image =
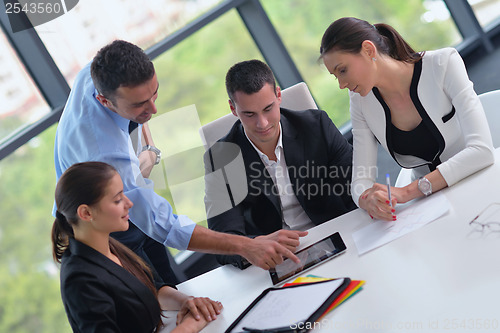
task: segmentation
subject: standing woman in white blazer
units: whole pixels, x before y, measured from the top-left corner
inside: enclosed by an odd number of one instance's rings
[[[329,72],[337,78],[341,89],[349,88],[350,108],[354,142],[352,185],[352,196],[355,203],[372,217],[385,220],[397,220],[394,208],[397,203],[403,203],[418,197],[425,196],[449,186],[493,163],[494,159],[492,140],[484,111],[469,79],[462,59],[456,50],[452,48],[416,53],[394,28],[386,24],[372,24],[356,18],[346,17],[333,22],[324,33],[320,48],[321,58]],[[377,169],[377,146],[379,142],[401,167],[412,169],[412,182],[405,187],[391,187],[392,203],[388,200],[387,185],[376,183]]]

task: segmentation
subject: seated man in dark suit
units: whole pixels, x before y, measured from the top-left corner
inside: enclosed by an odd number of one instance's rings
[[[239,118],[227,134],[210,148],[205,155],[205,177],[206,191],[205,200],[209,228],[217,231],[252,237],[265,237],[278,241],[293,252],[299,244],[299,237],[306,235],[306,230],[356,208],[349,193],[352,161],[352,147],[341,134],[326,113],[320,110],[291,111],[280,107],[282,91],[276,85],[273,73],[265,63],[257,60],[239,62],[229,70],[226,77],[226,87],[229,97],[229,103],[232,113]],[[242,269],[249,265],[241,256],[219,255],[217,260],[222,264],[232,264]]]

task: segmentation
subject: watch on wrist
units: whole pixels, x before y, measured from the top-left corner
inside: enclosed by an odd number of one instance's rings
[[[430,195],[432,192],[432,185],[430,181],[426,178],[424,177],[420,177],[418,181],[418,189],[426,196]]]
[[[141,152],[147,151],[151,151],[155,153],[156,155],[156,159],[154,165],[156,165],[160,163],[161,159],[161,151],[157,148],[153,146],[149,145],[146,145],[142,148]]]

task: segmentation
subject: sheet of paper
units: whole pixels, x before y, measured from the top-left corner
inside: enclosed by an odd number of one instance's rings
[[[339,286],[343,283],[344,279],[338,279],[318,284],[310,284],[299,287],[274,290],[267,293],[245,316],[231,332],[243,332],[243,327],[259,329],[264,329],[284,327],[288,327],[297,323],[303,322],[313,314]]]
[[[365,227],[353,233],[353,239],[360,255],[392,241],[408,233],[418,229],[428,223],[433,221],[448,212],[450,205],[444,194],[438,192],[429,197],[416,201],[404,207],[400,210],[396,209],[397,221],[392,222],[377,220]]]

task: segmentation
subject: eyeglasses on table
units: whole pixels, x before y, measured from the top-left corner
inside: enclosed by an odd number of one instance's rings
[[[474,231],[482,232],[486,231],[495,232],[500,232],[500,203],[494,202],[485,207],[469,224],[470,226],[474,228]]]

